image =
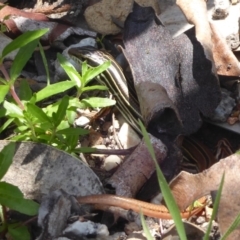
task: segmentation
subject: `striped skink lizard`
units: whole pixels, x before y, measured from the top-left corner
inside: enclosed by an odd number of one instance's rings
[[[137,98],[135,93],[133,89],[128,90],[127,81],[123,73],[122,69],[112,56],[106,52],[98,50],[92,47],[85,47],[81,48],[73,48],[69,49],[69,55],[72,56],[75,61],[80,62],[87,60],[88,64],[91,66],[97,66],[109,60],[112,62],[109,68],[97,78],[100,83],[106,85],[117,100],[116,103],[117,107],[128,123],[141,135],[141,131],[137,120],[142,118],[139,107]],[[205,146],[195,139],[189,137],[185,137],[182,146],[182,150],[184,154],[183,169],[187,169],[194,168],[195,172],[199,172],[209,167],[216,162],[215,158],[211,152]]]
[[[113,58],[113,57],[104,51],[101,51],[91,47],[85,47],[81,48],[72,48],[68,51],[70,56],[77,62],[87,61],[90,66],[96,66],[101,64],[106,61],[110,60],[112,65],[103,73],[98,76],[97,80],[102,84],[107,86],[116,99],[117,104],[116,105],[119,110],[129,124],[140,134],[141,134],[137,119],[142,119],[138,104],[137,98],[132,92],[128,90],[127,81],[120,66],[118,64]],[[103,194],[105,195],[94,195],[82,197],[78,197],[78,201],[82,203],[101,204],[121,207],[125,209],[131,209],[137,212],[141,211],[148,216],[169,219],[172,217],[165,206],[148,203],[133,199],[112,195]],[[185,156],[183,163],[183,168],[184,170],[192,168],[196,171],[202,171],[214,163],[215,163],[215,159],[213,155],[205,150],[203,146],[196,140],[193,141],[191,138],[186,138],[183,142],[182,149]],[[189,217],[190,211],[186,211],[181,213],[181,217],[185,218]],[[196,214],[200,209],[196,209],[191,212],[191,214]]]

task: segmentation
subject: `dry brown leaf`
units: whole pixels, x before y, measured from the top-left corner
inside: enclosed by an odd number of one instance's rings
[[[113,19],[120,24],[123,24],[125,20],[132,8],[134,0],[121,0],[123,1],[115,0],[102,0],[102,1],[93,5],[88,7],[85,11],[84,15],[87,22],[90,28],[97,32],[105,35],[110,34],[114,34],[119,33],[121,29],[113,22]]]
[[[128,15],[132,10],[134,0],[121,0],[123,1],[115,0],[103,0],[87,8],[84,14],[86,20],[90,28],[97,32],[105,35],[112,34],[118,34],[121,30],[119,26],[123,26],[126,19]],[[160,15],[160,10],[159,5],[157,0],[137,0],[138,4],[145,7],[152,6],[156,13]]]
[[[203,45],[206,56],[211,60],[213,60],[212,52],[213,44],[212,46],[211,34],[211,30],[210,25],[208,21],[207,10],[206,1],[204,0],[190,0],[192,1],[186,0],[177,0],[176,3],[180,8],[183,12],[189,23],[193,24],[195,25],[196,33],[196,37],[201,44]]]
[[[210,24],[212,32],[213,50],[213,56],[218,75],[233,76],[239,76],[240,74],[240,67],[239,63],[237,59],[230,48],[229,47],[226,40],[220,33],[217,28],[216,23],[215,25],[212,21]]]
[[[181,9],[189,22],[195,25],[196,33],[196,37],[200,43],[204,46],[204,50],[206,55],[210,60],[214,59],[215,64],[217,73],[221,75],[232,76],[239,76],[240,72],[240,67],[238,62],[236,58],[231,51],[227,45],[226,41],[220,34],[216,27],[212,22],[211,25],[208,21],[206,2],[205,0],[190,0],[192,1],[184,0],[177,0],[177,4]]]
[[[222,160],[215,164],[207,170],[195,175],[186,172],[182,172],[170,183],[170,187],[180,209],[184,209],[188,206],[195,200],[213,191],[217,191],[219,187],[220,182],[224,172],[225,172],[225,179],[218,212],[218,219],[220,230],[223,235],[235,219],[240,212],[240,193],[239,189],[240,177],[239,173],[240,171],[240,154],[236,153]],[[238,227],[231,235],[228,239],[240,239],[240,227]]]

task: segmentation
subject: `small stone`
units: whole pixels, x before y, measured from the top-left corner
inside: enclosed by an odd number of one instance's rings
[[[83,127],[87,125],[87,123],[88,125],[90,121],[87,117],[83,116],[80,116],[79,118],[75,120],[75,122],[76,126]]]
[[[120,124],[118,120],[115,119],[113,123],[113,127],[116,129],[119,129],[120,128]]]
[[[92,222],[91,221],[79,222],[81,221],[77,221],[72,224],[69,224],[65,230],[64,229],[63,234],[74,236],[74,238],[78,239],[82,239],[89,238],[89,236],[97,236],[97,238],[103,238],[107,239],[108,235],[109,237],[109,232],[106,226],[106,225],[101,224]]]
[[[104,161],[103,167],[106,171],[110,171],[115,168],[119,166],[122,160],[121,159],[118,155],[111,155],[107,157],[106,157]]]
[[[229,117],[232,112],[232,111],[236,104],[234,99],[231,97],[230,96],[230,92],[224,89],[222,89],[222,99],[218,106],[214,111],[214,115],[211,118],[212,121],[221,122],[226,122],[228,117]]]
[[[212,215],[213,210],[214,209],[207,206],[205,207],[206,215],[207,219],[210,219]]]
[[[229,117],[227,120],[227,122],[228,124],[233,125],[238,121],[239,121],[239,118],[237,117]]]
[[[114,129],[112,125],[111,125],[108,130],[108,133],[109,135],[113,133],[114,131]]]
[[[210,222],[204,222],[201,226],[201,227],[205,232],[207,230],[209,223]]]
[[[131,126],[126,123],[123,123],[120,130],[118,134],[119,139],[124,149],[126,149],[135,146],[139,144],[141,140],[139,136],[137,134],[131,127]]]
[[[197,224],[202,224],[206,221],[205,218],[206,217],[201,216],[197,218],[196,221]]]

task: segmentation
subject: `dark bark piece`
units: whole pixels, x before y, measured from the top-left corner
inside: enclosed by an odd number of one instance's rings
[[[119,195],[129,197],[134,197],[144,183],[148,180],[151,175],[155,170],[155,166],[143,139],[134,151],[124,162],[117,170],[113,175],[108,182],[111,187],[116,189],[116,194]],[[161,163],[165,160],[168,152],[167,148],[162,141],[150,135],[149,135],[151,143],[152,143],[158,162]]]
[[[178,146],[179,145],[172,140],[167,137],[169,136],[165,136],[161,135],[161,139],[162,141],[166,146],[168,150],[167,155],[163,162],[160,163],[161,172],[162,171],[167,182],[170,182],[177,173],[179,173],[180,169],[180,162],[182,159],[182,153]],[[140,199],[144,201],[149,201],[154,197],[160,192],[160,189],[157,177],[156,170],[149,178],[139,191],[137,195],[137,199]]]
[[[206,116],[210,116],[220,101],[221,96],[217,77],[213,71],[214,67],[211,61],[205,55],[206,50],[200,42],[195,37],[193,30],[173,40],[168,32],[162,25],[156,17],[152,8],[142,8],[135,3],[133,11],[126,20],[124,31],[124,44],[125,48],[123,51],[130,65],[133,74],[135,86],[138,96],[142,94],[141,84],[144,82],[158,84],[165,88],[170,99],[178,110],[172,109],[175,114],[175,121],[171,124],[174,130],[176,124],[181,124],[177,116],[179,114],[183,124],[183,129],[178,128],[178,131],[173,131],[176,135],[180,132],[186,134],[194,133],[201,125],[201,118],[199,112],[200,111]],[[152,104],[154,110],[156,105],[161,112],[166,108],[164,104],[166,104],[156,97]],[[169,133],[169,126],[165,126],[155,118],[154,122],[159,124],[154,130],[161,129],[161,132],[165,127],[165,132]],[[144,109],[145,101],[140,101],[141,109]],[[150,123],[151,121],[145,119],[145,122]],[[150,133],[156,135],[155,131]],[[151,116],[158,116],[156,113]],[[166,121],[169,116],[166,115]]]
[[[181,121],[176,108],[173,103],[170,99],[165,89],[159,84],[147,81],[137,84],[137,91],[139,92],[138,96],[139,104],[140,102],[141,112],[146,126],[148,126],[148,131],[156,136],[156,133],[165,133],[169,134],[174,135],[179,132],[182,127]]]
[[[191,109],[187,110],[187,108],[183,113],[183,119],[188,116],[191,118],[192,111],[200,111],[203,115],[207,117],[212,115],[213,111],[219,103],[221,98],[221,94],[218,79],[213,69],[215,67],[213,62],[205,55],[206,50],[201,43],[197,40],[196,36],[195,29],[190,29],[184,34],[174,39],[174,43],[180,56],[179,59],[180,68],[181,86],[183,98],[183,106],[180,105],[178,107],[179,102],[177,100],[176,104],[179,110],[181,116],[181,107],[187,106],[191,106]]]

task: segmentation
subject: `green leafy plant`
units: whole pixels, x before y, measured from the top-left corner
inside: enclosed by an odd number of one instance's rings
[[[80,97],[83,92],[97,90],[108,90],[107,86],[99,85],[87,86],[92,80],[107,69],[110,65],[110,61],[107,61],[100,65],[95,67],[90,67],[87,63],[86,61],[82,62],[81,67],[81,74],[77,71],[71,63],[67,61],[67,59],[60,54],[58,54],[58,59],[62,67],[65,71],[69,77],[72,82],[75,82],[75,86],[77,90],[77,98],[81,98]],[[95,107],[104,107],[113,105],[116,103],[115,100],[113,100],[106,98],[95,97],[91,97],[91,98],[81,100],[80,103],[79,107],[84,107],[88,106]]]
[[[0,102],[4,106],[0,111],[0,117],[5,117],[6,120],[0,128],[0,133],[4,130],[11,124],[16,126],[14,130],[15,135],[8,138],[17,141],[27,140],[49,144],[70,153],[74,153],[76,146],[78,145],[79,137],[88,133],[88,131],[81,128],[74,128],[73,123],[76,116],[76,109],[90,107],[104,107],[114,105],[115,101],[110,99],[93,97],[93,98],[78,100],[83,92],[97,89],[100,90],[106,90],[106,86],[86,86],[90,81],[99,74],[106,70],[111,62],[107,62],[100,66],[94,68],[88,67],[86,62],[82,64],[82,74],[78,73],[76,70],[62,55],[58,54],[58,58],[62,67],[63,67],[70,78],[70,80],[63,81],[58,83],[50,84],[47,63],[42,47],[39,47],[47,74],[48,83],[46,87],[36,93],[32,92],[27,82],[22,80],[20,86],[19,93],[17,94],[14,87],[14,83],[39,43],[39,38],[47,32],[47,29],[35,31],[30,31],[25,33],[14,40],[4,48],[0,57],[0,70],[6,79],[0,79]],[[74,87],[78,90],[76,96],[71,97],[66,95],[59,100],[50,104],[43,108],[38,105],[51,96],[62,93]],[[3,64],[3,60],[8,54],[17,49],[19,49],[10,70],[9,75]]]
[[[12,238],[12,239],[16,240],[21,239],[26,239],[26,240],[30,239],[30,235],[28,231],[27,227],[15,221],[8,221],[6,214],[6,208],[14,210],[24,214],[32,216],[37,215],[39,207],[39,204],[31,200],[25,199],[22,193],[19,188],[13,185],[6,182],[0,181],[0,206],[1,204],[0,214],[1,224],[0,229],[0,233],[4,235],[8,232]],[[2,179],[8,170],[12,162],[15,150],[15,143],[10,143],[4,147],[0,154],[0,179]]]

